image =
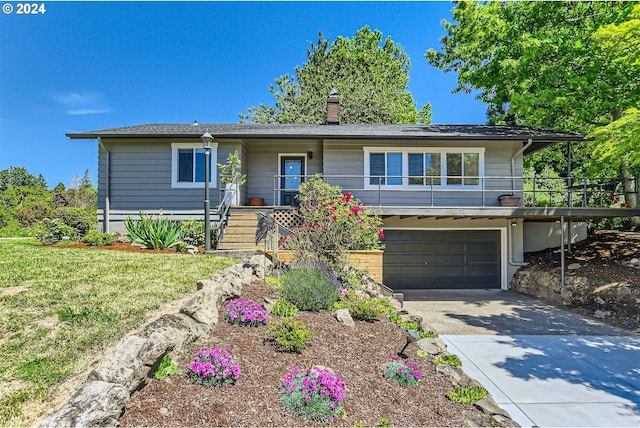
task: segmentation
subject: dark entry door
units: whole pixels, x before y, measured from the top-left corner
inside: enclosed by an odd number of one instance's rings
[[[423,289],[461,289],[484,288],[500,288],[501,281],[500,268],[501,264],[500,231],[494,230],[446,230],[428,231],[406,230],[385,230],[383,262],[384,284],[397,291]]]
[[[305,169],[305,156],[281,156],[280,173],[281,177],[280,188],[280,203],[284,206],[298,206],[298,200],[297,198],[299,185],[304,181]]]

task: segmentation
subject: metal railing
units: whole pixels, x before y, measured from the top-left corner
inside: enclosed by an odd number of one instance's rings
[[[232,179],[231,185],[223,189],[219,187],[219,190],[222,194],[219,200],[220,200],[215,212],[216,215],[219,220],[218,226],[216,232],[216,242],[221,242],[224,236],[224,230],[228,222],[228,219],[230,208],[236,198],[236,193],[238,188],[237,183],[237,177],[233,176]]]
[[[429,176],[423,177],[407,176],[325,175],[275,175],[274,179],[273,196],[275,205],[279,205],[281,192],[294,192],[296,189],[280,187],[286,178],[302,182],[314,177],[320,177],[329,184],[340,186],[344,192],[349,192],[368,205],[387,206],[446,206],[491,207],[500,205],[498,197],[504,195],[512,195],[520,198],[519,206],[536,207],[554,206],[561,207],[638,208],[638,179],[604,178],[563,178],[504,176]],[[632,207],[629,202],[631,194],[636,197]]]

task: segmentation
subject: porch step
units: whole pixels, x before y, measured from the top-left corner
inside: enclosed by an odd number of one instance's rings
[[[255,235],[258,222],[257,217],[255,212],[240,212],[231,210],[226,228],[225,226],[223,239],[218,244],[217,250],[235,250],[239,249],[248,250],[254,250],[262,248],[262,244],[255,246]]]

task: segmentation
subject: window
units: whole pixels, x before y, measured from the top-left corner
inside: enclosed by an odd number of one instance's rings
[[[381,184],[382,185],[402,185],[403,165],[403,153],[396,153],[390,152],[388,153],[370,153],[370,176],[369,180],[370,184],[375,185]]]
[[[205,177],[205,154],[201,144],[193,143],[172,143],[172,165],[171,169],[172,177],[172,188],[203,188]],[[210,153],[210,184],[216,186],[217,144],[213,143]]]
[[[408,153],[409,169],[409,176],[408,185],[424,185],[429,186],[441,184],[441,153]]]
[[[418,186],[459,186],[463,187],[478,186],[482,183],[480,178],[484,173],[484,148],[432,148],[428,149],[402,148],[387,149],[383,148],[365,147],[365,188],[373,188],[379,186],[410,189],[414,189]]]

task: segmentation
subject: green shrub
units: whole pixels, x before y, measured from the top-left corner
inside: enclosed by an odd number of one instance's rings
[[[168,376],[177,374],[179,371],[178,367],[172,360],[169,356],[165,355],[162,359],[159,365],[154,372],[154,378],[159,380],[163,380]]]
[[[74,237],[75,233],[75,230],[65,224],[58,218],[53,219],[45,218],[38,223],[36,237],[43,245],[56,243],[60,241],[65,237]]]
[[[55,209],[52,216],[61,220],[65,224],[75,230],[76,237],[79,239],[86,235],[91,229],[97,227],[97,217],[95,208],[86,208],[64,207]]]
[[[337,282],[325,265],[317,265],[316,267],[308,266],[291,268],[290,270],[281,276],[281,284],[279,290],[280,298],[289,301],[301,310],[308,311],[316,311],[327,310],[333,307],[338,298],[338,286]]]
[[[412,330],[418,331],[419,329],[419,324],[415,322],[409,321],[403,321],[405,322],[400,322],[399,326],[403,329],[407,331]]]
[[[201,220],[187,220],[182,222],[183,233],[182,234],[182,240],[191,245],[198,246],[205,246],[205,223]],[[216,248],[217,228],[212,225],[210,232],[210,240],[212,248]]]
[[[271,313],[278,316],[291,317],[295,317],[299,312],[298,308],[290,302],[286,300],[276,300],[272,309]]]
[[[446,394],[446,397],[455,402],[466,404],[471,404],[475,403],[481,399],[489,393],[485,388],[478,386],[473,386],[463,387],[459,385],[456,385],[453,390]]]
[[[115,238],[112,234],[108,233],[101,233],[96,230],[90,230],[82,239],[81,241],[86,244],[99,247],[112,244],[115,242]]]
[[[19,224],[25,227],[29,227],[35,224],[39,221],[45,218],[50,218],[53,210],[50,202],[38,200],[30,200],[31,201],[26,201],[21,206],[17,207],[17,216]]]
[[[453,354],[449,355],[444,354],[431,362],[436,365],[447,365],[457,367],[462,366],[462,363],[457,355]]]
[[[388,317],[389,321],[391,322],[399,325],[402,321],[402,317],[398,312],[391,314]]]
[[[146,216],[140,213],[138,221],[128,217],[125,218],[124,222],[128,235],[132,242],[141,244],[148,249],[164,249],[171,248],[179,244],[179,239],[183,232],[182,225],[178,222],[173,221],[160,216],[157,219],[152,216]]]
[[[418,333],[420,338],[430,338],[432,339],[438,337],[438,335],[434,332],[427,330],[419,330]]]
[[[292,352],[299,353],[306,348],[307,344],[317,333],[309,331],[306,325],[292,317],[283,317],[279,322],[271,323],[268,333],[275,344],[276,350],[283,352]]]

